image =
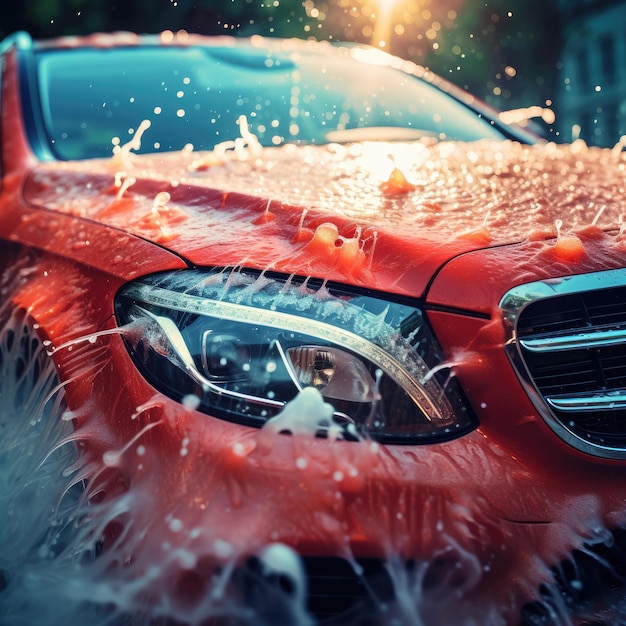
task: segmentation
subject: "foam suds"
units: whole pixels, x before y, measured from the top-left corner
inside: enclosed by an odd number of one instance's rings
[[[512,142],[372,143],[343,145],[260,148],[245,125],[240,123],[242,138],[211,152],[182,151],[152,155],[129,154],[124,164],[118,158],[38,165],[29,180],[24,193],[28,202],[64,213],[79,215],[169,246],[195,264],[245,265],[248,258],[265,267],[306,274],[314,271],[328,277],[385,288],[384,275],[411,271],[402,249],[416,242],[428,249],[428,255],[410,264],[431,263],[433,272],[445,257],[483,246],[529,241],[544,241],[548,258],[572,264],[584,262],[584,246],[573,239],[592,224],[608,234],[618,230],[620,216],[626,213],[624,179],[626,152],[589,147],[580,140],[570,145],[551,144],[526,146]],[[163,181],[176,181],[166,189],[172,198],[156,217],[153,207],[156,195],[164,191]],[[233,261],[233,251],[224,245],[236,227],[239,256]],[[119,171],[132,172],[133,185],[122,190],[121,178],[111,181]],[[321,246],[321,226],[337,229],[334,239]],[[557,219],[562,221],[560,245],[552,246]],[[385,272],[373,265],[374,242],[379,264],[385,264]]]

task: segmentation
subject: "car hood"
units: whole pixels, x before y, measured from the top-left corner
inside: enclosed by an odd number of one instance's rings
[[[593,225],[606,229],[619,229],[626,209],[624,197],[624,173],[626,158],[620,147],[613,150],[590,149],[582,142],[561,146],[554,144],[524,145],[513,142],[438,143],[424,140],[408,143],[373,142],[268,148],[236,142],[209,152],[194,152],[190,146],[178,152],[137,155],[129,143],[110,158],[78,162],[49,162],[38,165],[29,176],[23,193],[31,205],[58,211],[133,233],[168,249],[196,265],[246,265],[351,282],[417,296],[422,295],[437,269],[452,258],[472,250],[571,234]]]

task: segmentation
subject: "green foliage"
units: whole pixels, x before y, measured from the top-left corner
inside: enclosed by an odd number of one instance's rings
[[[3,18],[0,22],[0,35],[4,36],[14,29],[28,30],[34,37],[54,37],[60,35],[75,35],[122,30],[142,33],[184,29],[188,31],[206,34],[228,34],[255,33],[271,35],[303,36],[305,23],[317,21],[309,17],[300,0],[263,1],[255,0],[125,0],[114,2],[107,0],[22,0],[3,9]]]
[[[36,38],[124,30],[140,33],[185,30],[204,34],[261,35],[355,41],[378,44],[384,49],[427,66],[450,80],[500,108],[544,104],[550,97],[558,44],[554,16],[548,12],[552,0],[396,0],[386,12],[382,0],[23,0],[5,4],[0,19],[0,38],[15,30],[26,30]]]
[[[513,106],[537,104],[542,105],[553,96],[552,89],[559,47],[557,17],[546,0],[525,0],[521,1],[503,0],[466,0],[456,19],[445,30],[437,41],[439,45],[428,56],[428,62],[432,69],[500,108]]]

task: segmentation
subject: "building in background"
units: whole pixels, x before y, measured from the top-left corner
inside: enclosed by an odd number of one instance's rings
[[[611,147],[626,133],[626,0],[557,0],[562,26],[562,52],[560,56],[559,87],[555,95],[558,127],[561,141],[569,142],[580,137],[591,145]]]

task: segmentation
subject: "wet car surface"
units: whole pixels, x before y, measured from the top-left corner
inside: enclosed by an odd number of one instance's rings
[[[45,614],[54,624],[92,614],[96,620],[171,620],[177,623],[393,623],[502,624],[578,615],[620,614],[619,601],[602,597],[620,587],[619,549],[625,510],[626,415],[624,169],[623,151],[537,143],[428,72],[368,49],[297,42],[138,38],[125,34],[33,44],[21,35],[4,44],[2,107],[2,194],[0,198],[2,441],[4,523],[0,532],[0,616],[8,624]],[[377,77],[372,93],[341,97],[349,74]]]

